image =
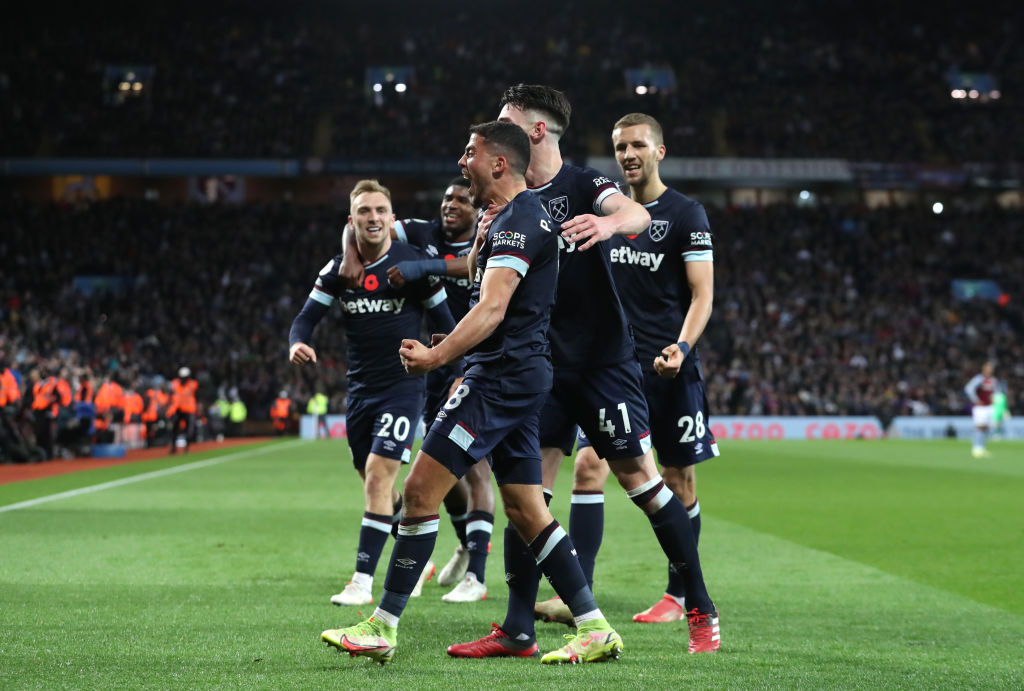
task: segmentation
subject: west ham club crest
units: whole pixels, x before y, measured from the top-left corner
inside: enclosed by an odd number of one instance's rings
[[[567,196],[559,196],[548,201],[548,210],[554,220],[560,222],[566,220],[568,213],[568,201]]]
[[[666,220],[652,220],[649,230],[651,239],[657,242],[662,240],[667,236],[670,225],[670,222]]]

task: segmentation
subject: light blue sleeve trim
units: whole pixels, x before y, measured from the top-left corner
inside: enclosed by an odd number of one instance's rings
[[[309,293],[309,298],[328,307],[332,305],[335,299],[334,297],[316,287]]]
[[[594,212],[598,215],[605,215],[602,210],[603,203],[606,199],[615,194],[622,194],[617,188],[608,188],[595,199],[593,206]]]
[[[397,220],[394,226],[396,234],[397,240],[403,243],[408,243],[408,238],[403,221]]]
[[[522,258],[507,254],[489,257],[485,268],[495,268],[499,267],[506,268],[510,268],[516,271],[519,275],[524,277],[529,269],[529,263]]]
[[[443,302],[447,299],[447,294],[443,287],[421,303],[428,309],[434,307]]]
[[[684,252],[682,255],[684,262],[713,262],[713,250],[701,250],[699,251]]]

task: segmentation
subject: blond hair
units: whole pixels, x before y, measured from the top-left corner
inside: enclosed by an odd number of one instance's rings
[[[392,200],[390,190],[375,179],[364,179],[357,182],[350,194],[350,211],[354,205],[356,198],[360,195],[366,193],[382,193],[388,200],[390,205]]]
[[[630,113],[620,118],[613,127],[613,131],[627,127],[642,125],[648,125],[654,140],[655,145],[659,146],[664,144],[663,130],[659,122],[652,116],[642,113]]]

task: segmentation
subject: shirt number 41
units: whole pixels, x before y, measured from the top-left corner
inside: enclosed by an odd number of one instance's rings
[[[611,437],[615,438],[616,427],[610,418],[606,416],[606,408],[599,409],[599,422],[598,427],[599,431],[606,432]],[[617,409],[621,415],[624,432],[627,434],[631,433],[631,425],[626,404],[624,401],[617,404]]]

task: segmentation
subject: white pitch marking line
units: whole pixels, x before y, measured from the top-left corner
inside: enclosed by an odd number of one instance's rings
[[[49,502],[88,494],[133,483],[211,466],[246,456],[261,454],[282,449],[300,443],[305,440],[298,440],[282,444],[275,444],[257,449],[238,452],[182,465],[123,478],[112,481],[45,496],[8,505],[0,506],[0,513],[12,511],[30,507]]]

